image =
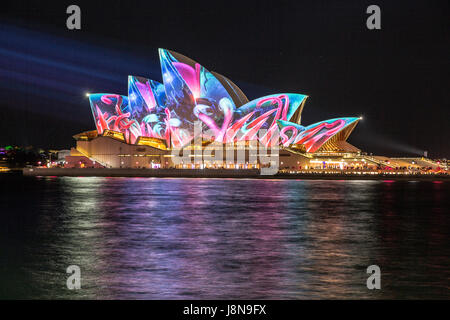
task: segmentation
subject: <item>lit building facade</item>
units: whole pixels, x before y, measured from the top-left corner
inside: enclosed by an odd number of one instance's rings
[[[349,136],[361,119],[356,117],[344,117],[327,120],[304,126],[300,118],[308,96],[295,93],[274,94],[249,101],[245,95],[232,81],[221,75],[208,70],[196,62],[175,52],[159,49],[163,83],[137,76],[128,76],[128,95],[110,94],[90,94],[89,98],[96,129],[75,135],[77,145],[66,159],[66,167],[86,167],[99,166],[111,168],[168,168],[172,167],[195,168],[259,168],[262,164],[257,160],[251,159],[250,150],[254,142],[264,149],[279,148],[279,169],[304,169],[320,167],[328,169],[341,169],[347,166],[380,165],[377,161],[364,158],[360,150],[347,142]],[[195,151],[194,141],[199,137],[194,128],[196,123],[201,125],[201,151],[207,153],[209,146],[220,144],[245,153],[244,160],[230,161],[224,157],[213,160],[204,155],[200,160],[174,164],[172,151],[180,149]]]

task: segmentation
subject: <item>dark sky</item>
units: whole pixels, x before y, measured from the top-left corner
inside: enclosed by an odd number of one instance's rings
[[[73,134],[95,128],[88,101],[84,96],[85,92],[106,92],[126,94],[129,73],[161,81],[157,48],[161,47],[179,52],[197,61],[210,70],[225,75],[239,85],[250,99],[273,93],[291,92],[310,95],[303,112],[302,124],[306,125],[317,121],[344,116],[365,116],[350,137],[350,142],[367,152],[390,155],[416,155],[428,149],[430,157],[450,157],[449,103],[450,1],[270,1],[120,1],[59,1],[55,3],[15,0],[2,3],[0,18],[0,145],[13,144],[60,148],[74,145]],[[82,12],[82,31],[69,31],[66,27],[66,7],[71,4],[80,5]],[[367,30],[366,25],[366,7],[375,3],[381,7],[381,30]]]

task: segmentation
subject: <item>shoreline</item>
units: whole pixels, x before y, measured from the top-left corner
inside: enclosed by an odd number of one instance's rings
[[[377,180],[422,181],[450,181],[450,175],[442,174],[415,174],[411,175],[403,174],[396,174],[348,173],[339,174],[323,173],[279,173],[275,175],[261,175],[259,169],[247,169],[243,170],[235,169],[122,169],[116,168],[112,169],[96,168],[85,168],[81,169],[65,168],[24,168],[22,171],[23,176],[47,176],[60,177],[64,176],[75,177],[144,177],[167,178],[225,178],[258,179],[282,179],[327,180]],[[11,171],[16,173],[21,171]]]

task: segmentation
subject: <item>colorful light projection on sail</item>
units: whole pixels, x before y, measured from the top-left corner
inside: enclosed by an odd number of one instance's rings
[[[131,114],[128,102],[128,97],[115,94],[90,94],[89,97],[91,108],[98,133],[101,134],[106,130],[111,130],[123,133],[127,142],[134,143],[140,133],[136,122],[131,118]]]
[[[169,131],[170,112],[168,108],[166,108],[166,98],[164,85],[156,81],[141,77],[129,76],[128,81],[128,94],[131,117],[138,124],[140,132],[140,136],[156,138],[165,140],[168,146],[170,142],[170,129]]]
[[[277,120],[290,120],[297,111],[301,113],[301,110],[307,96],[300,94],[274,94],[251,101],[237,109],[234,115],[234,121],[227,130],[226,138],[226,142],[246,140],[254,140],[258,139],[258,132],[261,128],[267,132],[259,138],[260,142],[266,146],[272,146],[278,143],[277,124]]]
[[[209,129],[212,133],[212,138],[217,141],[223,141],[227,128],[227,124],[232,120],[232,116],[236,107],[233,100],[228,92],[218,79],[204,67],[192,60],[177,53],[162,49],[159,50],[164,85],[167,98],[166,106],[171,112],[171,120],[170,126],[172,142],[172,146],[177,147],[181,147],[189,143],[194,138],[193,134],[194,122],[200,120],[204,125],[204,129]]]
[[[361,118],[351,118],[337,118],[323,121],[310,125],[306,127],[302,127],[294,123],[278,121],[280,129],[281,145],[286,146],[295,144],[304,146],[307,153],[308,152],[315,152],[318,150],[328,141],[334,136],[350,126],[351,124],[354,128]],[[345,136],[343,140],[347,139]]]

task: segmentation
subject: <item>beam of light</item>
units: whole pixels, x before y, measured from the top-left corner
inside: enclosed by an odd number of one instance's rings
[[[422,156],[424,152],[424,150],[402,143],[397,142],[392,140],[383,139],[383,141],[380,141],[380,144],[387,148],[394,150],[399,153],[406,152],[404,153],[412,154],[420,156]]]
[[[62,60],[62,62],[84,68],[94,72],[97,68],[102,71],[107,70],[113,70],[116,74],[118,69],[128,74],[131,69],[147,73],[152,76],[159,76],[160,69],[159,65],[156,61],[152,63],[147,59],[145,52],[140,52],[142,56],[132,55],[128,51],[121,47],[110,45],[106,45],[102,46],[102,42],[85,37],[83,42],[54,35],[49,32],[45,33],[4,24],[0,24],[0,47],[14,48],[19,52],[24,52],[36,56],[54,60]]]
[[[78,65],[74,64],[59,62],[52,59],[44,58],[18,52],[18,51],[4,49],[0,48],[0,55],[2,58],[2,62],[11,61],[10,59],[16,60],[20,63],[25,64],[44,67],[45,68],[54,68],[64,72],[78,73],[87,76],[100,79],[109,81],[113,81],[117,83],[123,82],[123,79],[111,73],[106,73],[99,70],[84,68]]]
[[[390,137],[386,136],[374,131],[370,131],[366,128],[365,136],[364,139],[366,142],[369,141],[371,145],[376,146],[382,147],[383,149],[393,151],[389,153],[392,155],[404,155],[404,153],[421,156],[423,155],[424,150],[414,146],[404,143],[399,142]],[[364,143],[361,136],[356,136],[351,138],[359,143]]]
[[[66,84],[57,80],[51,79],[37,75],[29,74],[8,70],[0,69],[0,75],[2,79],[6,79],[8,80],[1,83],[1,87],[6,87],[10,89],[24,90],[28,92],[29,91],[38,88],[38,89],[43,87],[49,90],[53,89],[65,94],[71,95],[75,94],[81,90],[76,85]],[[36,91],[33,93],[37,93],[40,91]]]
[[[145,60],[141,57],[129,53],[128,48],[118,49],[106,44],[103,48],[100,43],[90,44],[88,39],[84,42],[80,42],[49,33],[40,32],[16,27],[0,22],[0,88],[4,92],[9,92],[3,99],[5,103],[19,109],[27,109],[31,107],[40,114],[49,114],[64,119],[68,113],[73,113],[81,120],[82,114],[77,109],[81,107],[82,97],[87,91],[104,90],[127,93],[126,80],[130,72],[134,70],[140,70],[136,73],[159,75],[160,69],[158,61]]]

